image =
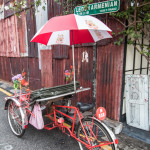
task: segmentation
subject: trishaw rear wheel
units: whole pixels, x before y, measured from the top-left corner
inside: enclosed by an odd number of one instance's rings
[[[25,133],[25,129],[23,129],[22,124],[22,119],[23,119],[21,114],[20,109],[15,103],[14,101],[10,101],[8,105],[8,121],[11,129],[14,134],[18,137],[22,137],[24,134]]]
[[[79,139],[89,145],[95,147],[91,149],[94,150],[115,150],[115,147],[112,139],[108,132],[98,121],[94,119],[92,121],[92,118],[86,118],[82,120],[83,128],[82,127],[80,123],[77,130],[77,135],[78,139]],[[89,149],[81,142],[78,142],[79,144],[80,150],[85,150]]]

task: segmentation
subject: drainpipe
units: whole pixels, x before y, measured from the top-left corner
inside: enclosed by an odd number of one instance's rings
[[[124,45],[124,51],[123,66],[122,81],[122,85],[121,96],[120,111],[120,119],[118,119],[122,122],[126,121],[124,120],[126,119],[122,116],[123,106],[124,97],[125,83],[125,75],[126,61],[127,47],[127,36],[125,36]],[[128,21],[126,19],[126,27],[128,25]]]

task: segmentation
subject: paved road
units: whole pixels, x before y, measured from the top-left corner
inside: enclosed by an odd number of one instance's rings
[[[52,131],[42,130],[38,130],[33,127],[30,125],[28,125],[28,127],[23,137],[22,138],[18,138],[12,133],[8,123],[7,116],[7,111],[3,109],[4,107],[4,103],[3,98],[7,95],[5,95],[0,92],[0,150],[79,150],[78,143],[72,138],[67,136],[57,129],[51,130]]]

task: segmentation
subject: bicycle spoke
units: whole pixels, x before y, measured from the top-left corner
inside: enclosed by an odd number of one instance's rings
[[[13,101],[11,101],[8,106],[8,118],[9,124],[11,128],[11,129],[16,136],[21,137],[24,133],[25,130],[22,128],[22,117],[20,112],[20,108],[18,106],[17,107]]]
[[[84,142],[88,144],[90,144],[87,141],[90,141],[91,150],[114,150],[114,146],[112,145],[113,143],[107,133],[104,132],[108,132],[103,129],[101,127],[96,121],[92,122],[92,119],[86,119],[83,121],[83,125],[85,132],[83,132],[83,130],[81,126],[79,127],[78,132],[78,138]],[[81,142],[79,142],[79,145],[81,150],[84,150],[89,149]],[[88,140],[87,139],[88,137]]]

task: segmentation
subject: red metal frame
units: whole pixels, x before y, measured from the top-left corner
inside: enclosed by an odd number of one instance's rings
[[[29,108],[29,104],[30,94],[32,93],[28,92],[30,93],[26,93],[24,94],[20,93],[19,98],[19,100],[21,107],[28,108]],[[25,106],[22,106],[23,105]]]
[[[82,122],[83,116],[77,107],[70,106],[54,105],[53,103],[53,112],[51,113],[47,113],[48,118],[54,122],[44,125],[44,129],[49,130],[51,130],[57,127],[64,133],[71,136],[77,140],[78,141],[85,145],[88,149],[92,150],[93,148],[100,147],[105,145],[109,145],[114,143],[112,142],[107,141],[99,143],[99,145],[95,145],[93,146],[91,145],[91,141],[93,138],[97,140],[98,142],[97,138],[98,134],[98,129],[95,136],[92,130],[93,126],[93,121],[95,117],[95,114],[92,118],[92,124],[85,123],[87,124],[85,125],[83,125]],[[25,108],[27,112],[28,113],[34,116],[36,116],[28,109],[29,107],[29,103],[30,93],[26,93],[28,94],[23,94],[17,95],[19,98],[20,106],[16,105],[16,106]],[[89,143],[86,143],[77,137],[74,131],[75,131],[75,126],[76,116],[78,116],[79,120],[79,122],[84,133],[84,139]],[[73,121],[72,125],[72,129],[64,125],[64,120],[62,119],[59,123],[59,119],[61,118],[57,118],[56,113],[58,113],[72,120]],[[55,108],[62,108],[72,110],[74,110],[74,116],[72,117],[68,115],[67,114],[62,112]],[[85,130],[85,126],[88,127],[88,128],[91,134],[89,139],[88,136]],[[68,132],[67,134],[65,129],[67,129],[69,131],[69,135]],[[50,125],[52,125],[52,127],[47,127]],[[13,113],[12,111],[9,112]],[[23,102],[24,106],[22,104]],[[16,94],[14,95],[16,96]]]
[[[18,96],[19,97],[19,101],[20,105],[15,104],[17,105],[16,106],[23,108],[25,108],[28,114],[30,114],[34,117],[36,116],[28,109],[29,107],[29,101],[31,93],[32,92],[26,93],[22,93],[20,89],[20,94],[17,94],[15,90],[15,96],[16,100]]]
[[[53,121],[54,122],[45,125],[44,128],[47,130],[51,130],[57,127],[61,130],[62,130],[63,133],[68,134],[65,131],[66,128],[68,130],[70,135],[78,141],[85,145],[88,149],[92,150],[93,148],[100,147],[106,145],[113,144],[113,142],[102,142],[101,144],[93,146],[92,147],[90,143],[91,141],[89,140],[93,138],[88,138],[88,137],[85,130],[81,120],[83,119],[83,117],[78,108],[76,107],[71,106],[67,106],[55,105],[53,103],[53,112],[46,115],[50,118],[49,119]],[[77,116],[79,117],[79,121],[83,131],[85,135],[85,138],[88,142],[88,144],[81,140],[77,138],[74,132],[75,126],[76,115]],[[58,123],[57,116],[56,118],[56,113],[59,113],[64,116],[73,120],[72,126],[72,130],[68,127],[63,124],[65,123]],[[69,109],[74,110],[74,116],[72,117],[56,109],[57,108],[65,108]],[[97,139],[97,135],[96,137],[92,131],[92,129],[89,124],[85,125],[89,128],[91,132],[95,139]],[[47,127],[51,124],[54,126],[51,127]],[[92,127],[93,125],[93,121],[94,117],[92,120]]]

